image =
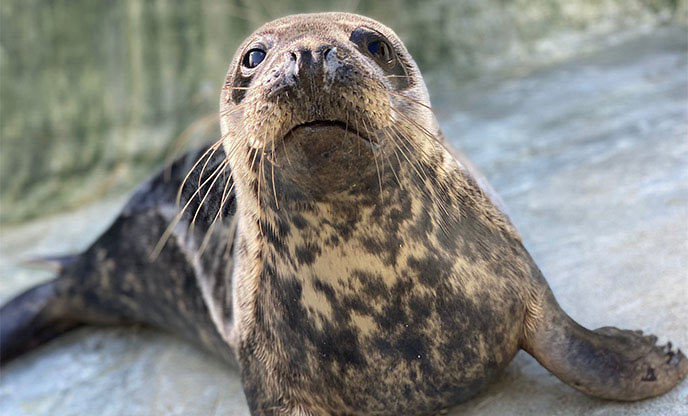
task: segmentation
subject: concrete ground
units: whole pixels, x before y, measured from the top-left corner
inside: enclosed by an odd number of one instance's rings
[[[545,273],[562,307],[575,319],[590,329],[608,325],[651,332],[688,349],[688,149],[686,32],[678,29],[663,29],[612,47],[596,55],[584,57],[520,78],[494,83],[476,83],[434,101],[445,132],[481,168],[503,198],[531,253]],[[67,335],[3,368],[0,377],[0,415],[248,415],[236,370],[175,337],[145,328],[85,328]],[[664,396],[638,403],[616,403],[589,398],[564,385],[525,353],[519,353],[506,371],[481,395],[451,411],[449,415],[629,415],[688,415],[688,381]],[[2,261],[0,295],[2,301],[50,274],[19,268],[17,262],[32,255],[70,252],[85,247],[111,220],[124,199],[117,197],[78,211],[3,230],[0,240]]]

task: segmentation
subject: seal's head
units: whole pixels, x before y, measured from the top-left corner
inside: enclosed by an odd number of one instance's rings
[[[221,97],[221,123],[225,149],[240,193],[244,190],[268,190],[277,205],[278,195],[272,196],[274,189],[286,202],[304,199],[311,201],[376,190],[395,170],[383,167],[402,161],[412,148],[416,154],[430,143],[405,142],[409,128],[431,136],[438,128],[430,109],[427,91],[417,66],[400,40],[392,30],[371,19],[347,13],[325,13],[288,16],[266,24],[250,36],[239,49],[228,72]]]

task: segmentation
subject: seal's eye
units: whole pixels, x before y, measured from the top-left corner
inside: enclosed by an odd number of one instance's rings
[[[381,62],[387,64],[391,63],[393,59],[391,48],[385,41],[380,39],[376,39],[368,43],[367,47],[370,54]]]
[[[254,68],[258,66],[264,59],[267,53],[261,49],[255,48],[248,51],[244,56],[242,63],[244,67],[249,68]]]

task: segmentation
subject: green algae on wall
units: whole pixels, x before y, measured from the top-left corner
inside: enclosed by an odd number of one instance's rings
[[[266,21],[288,13],[329,10],[351,10],[374,17],[393,27],[406,43],[429,80],[431,89],[437,83],[460,82],[482,74],[524,70],[568,56],[582,46],[590,33],[603,35],[639,26],[648,27],[668,22],[685,22],[686,0],[454,0],[326,1],[208,0],[204,1],[158,0],[124,0],[95,2],[84,0],[3,0],[0,15],[0,222],[13,222],[83,204],[109,193],[126,191],[186,143],[210,141],[218,137],[216,111],[219,86],[235,48],[249,31]]]

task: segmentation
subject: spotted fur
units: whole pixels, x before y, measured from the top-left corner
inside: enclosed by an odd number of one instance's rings
[[[378,22],[349,13],[288,16],[261,27],[243,43],[230,67],[221,95],[222,144],[227,158],[214,155],[192,169],[192,182],[209,191],[200,203],[178,172],[173,182],[201,216],[185,214],[152,265],[141,260],[173,216],[171,186],[163,184],[164,173],[142,187],[110,230],[56,281],[61,290],[40,290],[3,308],[31,317],[28,306],[36,299],[54,299],[106,321],[130,320],[147,322],[185,335],[225,358],[236,356],[251,412],[255,415],[431,415],[476,395],[523,348],[565,382],[591,395],[620,400],[635,400],[664,393],[686,375],[688,365],[682,353],[654,345],[656,339],[612,328],[590,331],[577,325],[559,308],[545,280],[488,185],[447,144],[434,117],[420,71],[395,33]],[[372,39],[388,42],[394,59],[382,62],[367,49]],[[265,60],[253,69],[242,65],[244,53],[257,48],[265,51]],[[40,313],[41,322],[56,322],[65,308],[51,307]],[[203,173],[207,165],[224,179],[204,185]],[[26,320],[17,319],[13,334],[31,333]],[[211,233],[207,250],[202,252],[204,235]]]

